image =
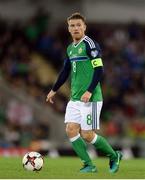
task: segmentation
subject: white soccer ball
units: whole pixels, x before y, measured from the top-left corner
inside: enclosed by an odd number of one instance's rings
[[[25,154],[22,160],[23,167],[27,170],[32,171],[40,171],[42,169],[44,162],[43,158],[41,154],[37,152],[29,152]]]

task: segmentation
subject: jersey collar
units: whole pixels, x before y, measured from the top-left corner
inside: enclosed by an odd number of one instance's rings
[[[87,36],[84,36],[76,45],[73,41],[73,46],[76,48],[85,38]]]

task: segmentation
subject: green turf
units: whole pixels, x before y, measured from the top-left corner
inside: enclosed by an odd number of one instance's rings
[[[3,179],[7,178],[8,179],[61,179],[102,179],[100,178],[107,179],[140,179],[144,179],[145,177],[145,159],[144,159],[122,160],[119,172],[115,174],[110,174],[108,170],[108,160],[104,158],[99,158],[92,161],[97,165],[98,171],[98,173],[91,173],[83,174],[78,171],[81,165],[80,160],[77,158],[71,157],[55,158],[57,159],[45,158],[44,161],[44,165],[43,169],[39,172],[30,172],[23,169],[21,161],[21,158],[8,158],[0,157],[0,178]]]

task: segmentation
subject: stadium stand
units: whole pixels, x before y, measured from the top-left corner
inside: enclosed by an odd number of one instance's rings
[[[61,155],[68,148],[67,139],[63,131],[63,116],[69,95],[69,82],[63,86],[57,96],[55,106],[45,105],[45,97],[54,82],[63,63],[63,59],[65,55],[65,46],[70,41],[63,26],[58,27],[56,34],[50,34],[49,29],[48,17],[45,13],[45,16],[35,16],[27,22],[10,23],[2,18],[0,18],[0,74],[1,78],[0,93],[0,148],[31,148],[37,150],[42,150],[46,151],[51,150],[53,155],[57,155],[56,149],[59,150]],[[103,23],[95,24],[89,24],[88,34],[99,42],[103,51],[103,57],[105,70],[105,74],[102,83],[104,98],[105,100],[101,118],[102,124],[101,132],[108,137],[113,146],[121,149],[125,152],[130,152],[126,156],[145,156],[144,146],[145,130],[145,97],[144,93],[145,89],[145,49],[144,45],[145,35],[145,25],[133,22],[128,24],[107,24]],[[65,149],[61,149],[60,144],[64,144]],[[53,122],[59,131],[54,130]],[[41,147],[37,146],[41,143]],[[116,143],[120,141],[122,143]]]

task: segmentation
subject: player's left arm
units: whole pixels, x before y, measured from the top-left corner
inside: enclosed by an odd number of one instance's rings
[[[90,58],[92,66],[94,69],[94,73],[91,81],[86,92],[82,95],[81,100],[84,102],[88,102],[90,99],[92,95],[92,93],[96,87],[97,85],[101,80],[103,76],[103,65],[101,55],[101,50],[98,44],[96,43],[95,42],[95,47],[91,49],[91,48],[88,44],[87,48],[87,52]]]

